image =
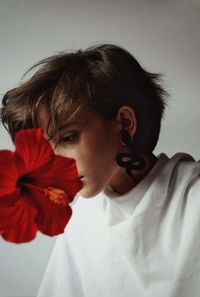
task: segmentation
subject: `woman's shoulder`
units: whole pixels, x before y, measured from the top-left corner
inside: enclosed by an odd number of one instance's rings
[[[189,191],[191,194],[191,189],[194,188],[193,195],[200,197],[200,182],[199,184],[200,176],[200,162],[195,160],[192,156],[186,153],[179,152],[170,157],[162,153],[161,158],[160,166],[158,166],[156,171],[155,178],[150,188],[152,193],[152,201],[161,207],[165,207],[167,204],[169,208],[173,205],[180,206],[180,204],[185,203],[185,200],[189,198]]]
[[[176,153],[169,161],[169,163],[173,163],[174,165],[173,172],[171,180],[172,181],[177,185],[175,186],[183,186],[187,189],[190,188],[196,184],[196,183],[200,178],[200,161],[196,161],[190,154],[179,152],[181,153]]]
[[[161,169],[158,176],[169,178],[169,182],[173,182],[173,183],[177,181],[180,183],[180,181],[184,181],[190,183],[190,181],[199,177],[200,175],[200,161],[196,161],[190,154],[181,152],[179,152],[173,155],[174,156],[169,157],[163,153],[161,154],[160,154],[165,161],[164,165],[159,169]]]

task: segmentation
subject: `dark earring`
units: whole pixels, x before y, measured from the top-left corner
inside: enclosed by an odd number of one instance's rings
[[[140,170],[144,169],[145,165],[145,162],[143,158],[138,154],[134,148],[130,134],[125,130],[123,130],[122,133],[122,140],[123,144],[127,146],[130,151],[131,152],[125,152],[119,153],[116,157],[117,164],[121,167],[125,169],[128,175],[134,179],[135,179],[132,173],[133,170]]]

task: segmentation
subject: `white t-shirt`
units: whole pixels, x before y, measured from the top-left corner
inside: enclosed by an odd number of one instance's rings
[[[148,297],[200,297],[200,163],[193,160],[190,155],[179,153],[170,158],[161,153],[157,162],[145,178],[131,191],[121,196],[113,192],[111,188],[107,188],[96,197],[88,199],[78,196],[72,206],[73,214],[63,234],[59,235],[50,259],[42,282],[37,297]]]

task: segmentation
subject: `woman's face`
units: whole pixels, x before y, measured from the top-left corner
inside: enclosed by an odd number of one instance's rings
[[[78,171],[79,177],[82,177],[83,187],[80,192],[83,197],[88,198],[97,195],[109,182],[116,173],[119,168],[115,160],[120,147],[120,126],[118,121],[109,121],[104,120],[94,112],[92,113],[86,113],[77,121],[76,121],[59,132],[62,140],[56,147],[53,141],[50,141],[55,153],[56,154],[75,159]],[[43,115],[42,118],[40,127],[45,131],[47,120]],[[47,137],[46,132],[43,136]]]

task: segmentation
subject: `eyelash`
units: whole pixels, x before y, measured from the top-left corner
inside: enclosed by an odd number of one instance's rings
[[[60,143],[61,144],[69,144],[73,143],[77,140],[78,136],[78,133],[70,133],[65,135],[61,138]]]

